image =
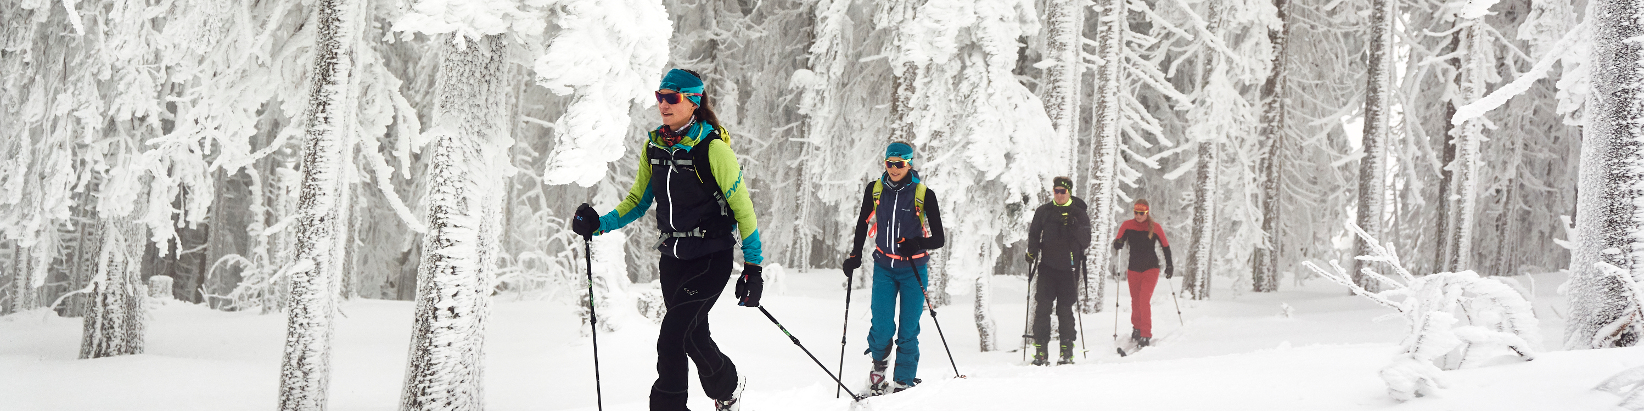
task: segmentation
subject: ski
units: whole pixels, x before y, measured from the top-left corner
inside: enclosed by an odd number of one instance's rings
[[[1129,336],[1125,336],[1115,340],[1114,344],[1116,348],[1116,351],[1122,358],[1133,354],[1139,351],[1144,347],[1139,344],[1135,338]]]
[[[872,387],[868,390],[870,397],[875,397],[899,393],[915,387],[922,383],[922,379],[918,378],[914,378],[914,385],[903,387],[898,383],[886,383],[879,387]]]

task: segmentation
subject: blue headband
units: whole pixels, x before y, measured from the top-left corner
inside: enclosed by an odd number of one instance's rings
[[[914,156],[912,147],[906,144],[897,142],[891,144],[886,148],[885,156],[887,159],[891,157],[899,157],[905,160],[912,161]]]
[[[658,90],[673,90],[680,93],[692,93],[697,95],[686,96],[695,104],[701,105],[701,95],[704,89],[704,84],[701,79],[681,69],[671,69],[662,80]]]

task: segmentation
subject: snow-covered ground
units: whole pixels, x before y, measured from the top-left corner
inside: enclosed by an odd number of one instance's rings
[[[1179,323],[1164,283],[1154,301],[1157,346],[1123,359],[1112,352],[1113,309],[1085,317],[1089,351],[1080,364],[1045,368],[1021,365],[1022,352],[980,353],[968,296],[938,311],[963,379],[956,379],[928,314],[924,319],[922,385],[911,391],[868,400],[873,410],[1157,409],[1162,410],[1609,410],[1620,398],[1591,390],[1600,380],[1629,367],[1644,365],[1644,348],[1545,353],[1532,363],[1507,358],[1484,367],[1445,372],[1447,387],[1440,394],[1402,404],[1389,398],[1377,373],[1394,355],[1405,328],[1400,319],[1374,320],[1391,312],[1320,279],[1301,286],[1287,282],[1280,293],[1236,295],[1222,286],[1209,302],[1181,301],[1186,325]],[[219,312],[172,301],[153,310],[145,355],[77,361],[81,321],[35,311],[0,318],[0,410],[267,410],[275,405],[285,316]],[[495,303],[486,344],[485,395],[490,410],[592,410],[595,402],[591,348],[569,303],[519,300],[504,294]],[[832,381],[755,309],[737,307],[727,291],[712,314],[715,339],[749,378],[744,410],[846,410],[850,401],[835,399]],[[334,339],[331,410],[396,410],[408,350],[411,302],[359,300],[343,304]],[[831,369],[838,361],[843,292],[837,270],[790,274],[785,295],[769,288],[764,300],[768,309]],[[604,403],[609,410],[643,410],[653,377],[656,325],[634,316],[618,332],[600,335]],[[1023,319],[1023,280],[1001,276],[996,278],[993,311],[1007,349],[1016,349]],[[1554,292],[1563,275],[1537,274],[1535,307],[1545,341],[1555,347],[1562,336],[1564,301]],[[853,298],[845,373],[848,383],[859,384],[867,372],[864,336],[868,327],[867,292],[858,289]],[[713,407],[694,387],[691,406],[699,410]]]

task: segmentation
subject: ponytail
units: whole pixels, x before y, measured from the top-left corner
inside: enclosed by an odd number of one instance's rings
[[[704,80],[704,89],[702,94],[700,103],[694,112],[695,120],[708,124],[712,126],[721,133],[722,139],[728,139],[729,134],[725,131],[712,107],[713,107],[706,82]],[[699,79],[703,78],[700,74],[694,71],[681,69]]]

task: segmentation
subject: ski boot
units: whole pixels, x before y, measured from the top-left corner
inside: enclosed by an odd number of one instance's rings
[[[1074,363],[1073,356],[1073,344],[1070,342],[1063,342],[1060,346],[1060,359],[1057,363],[1057,365],[1066,365]]]
[[[746,376],[739,376],[737,384],[730,398],[725,400],[714,400],[714,403],[716,411],[739,411],[740,407],[740,400],[746,384]]]
[[[1131,336],[1135,343],[1138,348],[1144,347],[1148,347],[1151,341],[1151,337],[1145,337],[1141,336],[1140,331],[1133,328],[1132,336]]]
[[[1034,343],[1035,353],[1033,357],[1032,365],[1039,366],[1043,366],[1048,365],[1048,358],[1047,347],[1038,343]]]
[[[910,383],[904,383],[900,381],[895,382],[893,391],[890,392],[894,393],[898,393],[913,387],[917,385],[923,381],[920,379],[916,378]]]
[[[885,394],[890,392],[891,386],[890,382],[886,378],[886,373],[888,366],[888,361],[873,361],[873,368],[869,376],[869,395],[876,396]]]

